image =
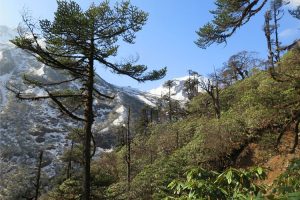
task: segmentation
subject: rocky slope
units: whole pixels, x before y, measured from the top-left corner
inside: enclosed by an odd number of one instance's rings
[[[36,88],[28,88],[23,82],[22,78],[23,74],[29,74],[38,78],[46,78],[54,81],[61,80],[64,76],[38,62],[31,56],[25,52],[14,47],[9,41],[15,34],[15,31],[6,27],[0,26],[0,157],[0,167],[8,163],[12,166],[31,166],[35,165],[37,155],[40,150],[44,150],[44,166],[43,171],[52,176],[56,173],[59,163],[59,158],[62,154],[64,150],[70,146],[70,142],[66,137],[69,131],[73,128],[79,127],[78,122],[74,121],[63,115],[49,102],[45,101],[40,101],[30,102],[17,100],[15,96],[7,90],[6,86],[12,84],[20,88],[25,88],[27,93],[40,94],[44,92]],[[156,96],[130,88],[118,87],[109,83],[97,76],[95,85],[98,90],[106,94],[114,94],[116,99],[104,101],[96,100],[94,101],[96,116],[94,130],[95,137],[99,153],[104,149],[109,149],[113,147],[117,137],[114,133],[114,127],[122,125],[126,119],[126,111],[128,106],[132,106],[133,117],[137,117],[141,108],[147,104],[154,105],[156,100]],[[75,82],[64,86],[67,88],[77,88],[81,86]]]

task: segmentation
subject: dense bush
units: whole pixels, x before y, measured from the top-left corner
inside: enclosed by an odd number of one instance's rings
[[[133,126],[131,131],[134,136],[131,142],[131,171],[130,190],[128,190],[126,157],[128,152],[121,134],[120,145],[112,152],[102,154],[99,159],[94,160],[91,168],[92,174],[92,191],[94,199],[112,199],[116,200],[127,199],[145,200],[154,199],[269,199],[299,199],[299,194],[295,192],[300,190],[300,183],[298,179],[300,166],[299,161],[295,161],[288,169],[275,183],[272,188],[273,195],[264,196],[265,188],[258,185],[257,179],[262,179],[265,175],[261,168],[243,169],[235,169],[230,167],[236,166],[239,155],[245,150],[248,144],[255,142],[263,148],[268,148],[262,160],[275,153],[274,146],[279,133],[278,129],[290,120],[291,112],[298,109],[297,102],[300,98],[296,79],[280,82],[273,79],[268,72],[255,69],[250,77],[236,81],[231,85],[221,87],[220,94],[221,117],[216,120],[213,106],[209,96],[202,92],[187,104],[188,115],[180,117],[172,122],[155,120],[149,121],[147,114],[138,122],[138,126]],[[80,180],[77,176],[60,182],[58,187],[53,190],[56,199],[78,198],[81,190],[76,183]],[[288,53],[278,65],[278,70],[282,71],[285,76],[290,76],[287,64],[296,62],[289,61],[296,55]],[[75,163],[77,155],[74,148],[71,158]],[[69,154],[62,158],[66,161],[70,160]],[[299,73],[292,69],[294,76]],[[162,108],[155,111],[160,112]],[[119,131],[123,134],[124,130]]]
[[[175,180],[170,183],[168,187],[174,191],[174,195],[165,199],[191,199],[189,200],[196,199],[218,199],[222,200],[231,199],[247,199],[252,196],[252,197],[256,196],[260,192],[265,192],[265,188],[253,182],[258,179],[262,179],[265,177],[265,173],[262,168],[258,167],[256,168],[252,168],[248,170],[229,168],[224,171],[225,172],[220,173],[213,171],[208,171],[204,169],[200,168],[194,169],[187,173],[186,180],[183,181]]]

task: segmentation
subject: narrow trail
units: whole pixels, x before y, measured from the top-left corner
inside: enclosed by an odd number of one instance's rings
[[[271,157],[269,159],[263,166],[267,171],[267,177],[263,182],[262,180],[262,184],[268,185],[272,185],[272,184],[280,175],[286,171],[291,161],[296,158],[300,158],[300,153],[299,144],[298,146],[295,153],[292,154],[288,151],[290,151],[294,142],[294,136],[293,132],[289,131],[287,131],[284,135],[278,148],[278,154]]]

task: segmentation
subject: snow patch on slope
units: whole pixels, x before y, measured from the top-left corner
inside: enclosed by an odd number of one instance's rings
[[[122,105],[116,109],[115,112],[119,114],[119,117],[113,121],[113,125],[117,126],[125,122],[127,112],[126,108]]]
[[[34,87],[35,88],[31,88],[24,91],[24,94],[29,95],[34,94],[34,96],[45,96],[48,94],[46,92],[41,89]]]
[[[182,77],[173,79],[175,84],[175,86],[171,88],[171,90],[172,98],[179,101],[187,101],[187,96],[184,91],[184,82],[190,77],[188,76],[184,76],[186,77]],[[150,90],[149,93],[154,95],[158,97],[161,97],[168,94],[169,92],[168,88],[162,85],[157,88]]]
[[[297,8],[295,7],[300,6],[300,0],[290,0],[288,1],[286,0],[286,2],[289,2],[288,6],[293,8]]]
[[[4,69],[5,65],[1,63],[9,64],[6,71],[2,71],[4,75],[0,76],[0,111],[0,119],[0,148],[6,145],[13,145],[20,149],[19,161],[13,161],[17,163],[25,163],[29,166],[36,163],[36,157],[27,158],[27,152],[31,153],[43,148],[50,158],[51,164],[42,169],[50,176],[54,176],[57,168],[60,164],[58,158],[70,144],[66,136],[71,128],[80,126],[80,123],[74,123],[49,104],[45,101],[31,102],[17,102],[15,98],[8,96],[9,93],[5,87],[7,83],[11,83],[17,86],[23,86],[21,78],[23,74],[32,74],[41,78],[56,80],[57,76],[53,71],[40,63],[32,56],[8,43],[9,39],[13,38],[12,34],[6,33],[5,45],[1,43],[2,40],[0,35],[0,68]],[[118,87],[104,81],[101,77],[97,76],[95,86],[101,93],[111,96],[116,96],[116,99],[105,101],[101,99],[94,101],[95,111],[96,116],[95,121],[94,132],[99,136],[104,135],[103,137],[109,136],[114,133],[109,129],[114,126],[123,125],[127,120],[127,106],[133,106],[137,109],[132,109],[133,117],[137,116],[139,110],[146,104],[154,107],[158,96],[128,87]],[[47,94],[42,89],[23,87],[28,95],[33,95],[42,96]],[[82,87],[82,83],[75,81],[66,86],[73,89]],[[104,144],[99,144],[98,152],[105,151],[99,147]],[[14,120],[5,120],[11,115]],[[23,145],[29,150],[24,151]],[[0,34],[3,32],[0,25]],[[17,109],[13,112],[8,112],[13,109]],[[4,104],[5,109],[1,110]],[[23,122],[26,118],[26,123]]]
[[[0,109],[6,105],[8,101],[7,98],[7,93],[6,84],[10,79],[12,75],[13,72],[10,72],[12,73],[2,75],[1,77],[0,75],[0,92],[1,100]]]
[[[37,70],[34,71],[34,75],[35,74],[39,76],[43,76],[45,74],[44,67],[45,69],[45,65],[41,65],[43,66]]]
[[[155,104],[144,96],[142,95],[137,95],[137,98],[148,105],[153,107],[157,106]]]

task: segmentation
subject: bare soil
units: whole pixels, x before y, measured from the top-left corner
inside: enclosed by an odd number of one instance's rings
[[[260,181],[261,184],[269,186],[283,173],[285,172],[291,161],[295,158],[300,158],[300,151],[299,144],[295,153],[291,154],[290,151],[293,145],[294,141],[294,133],[288,130],[283,136],[280,144],[276,150],[275,147],[271,149],[265,149],[261,144],[252,143],[244,150],[238,159],[236,167],[245,168],[253,166],[260,166],[266,170],[267,176],[266,180]]]

